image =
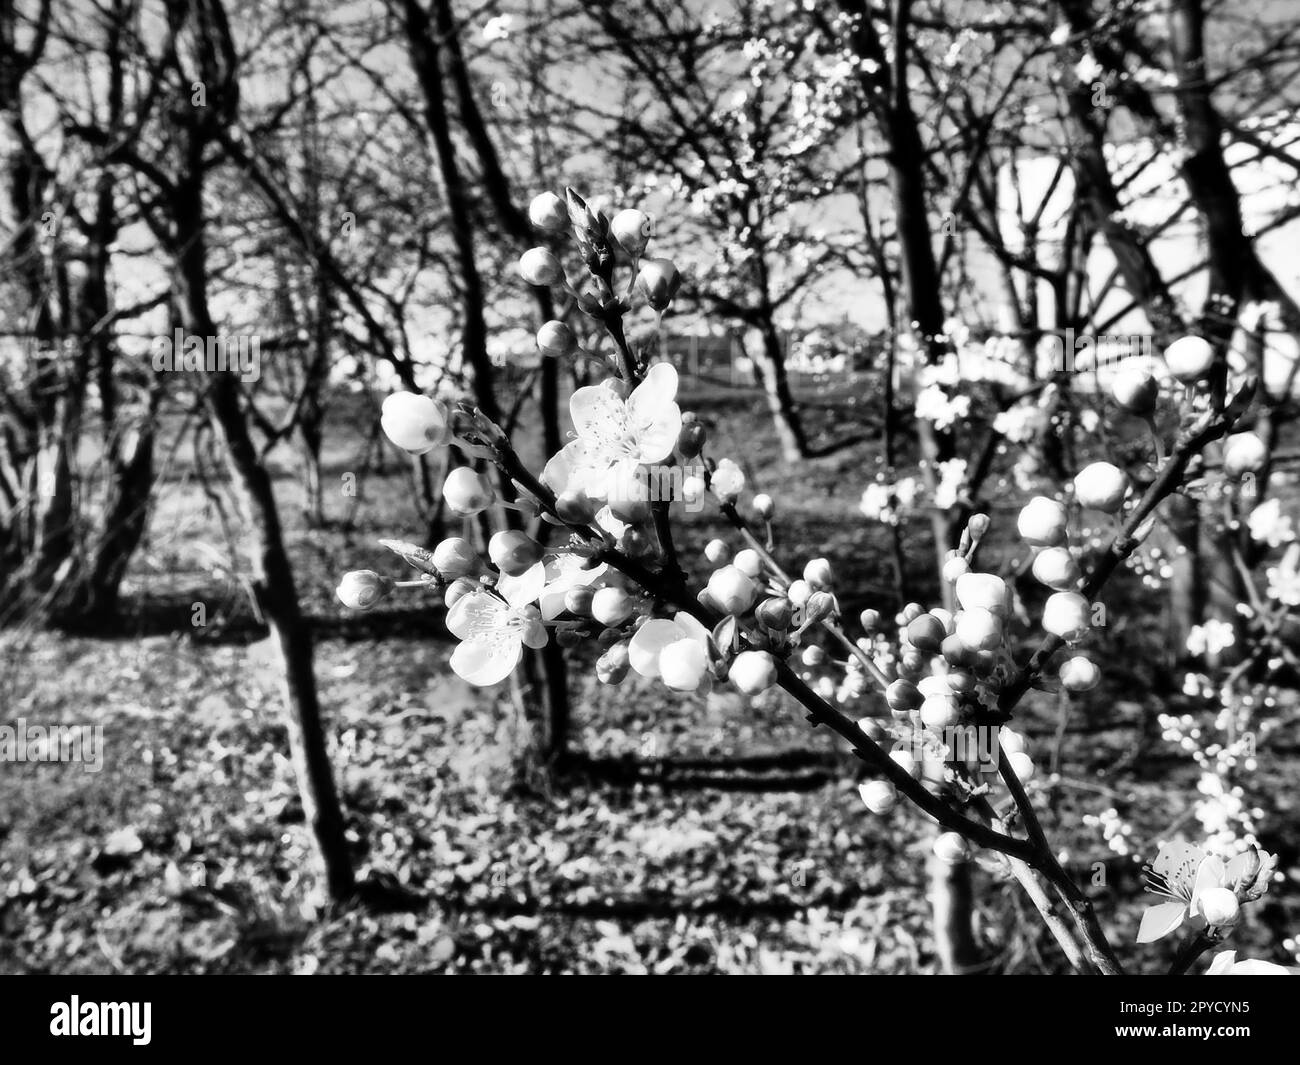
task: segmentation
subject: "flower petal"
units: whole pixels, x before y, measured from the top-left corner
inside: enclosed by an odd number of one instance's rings
[[[1236,952],[1234,949],[1217,953],[1213,958],[1207,970],[1205,975],[1226,975],[1230,973],[1234,964]]]
[[[1181,902],[1166,902],[1149,907],[1144,911],[1137,937],[1137,943],[1146,943],[1153,942],[1171,933],[1182,924],[1188,908]]]
[[[570,411],[576,431],[581,441],[591,450],[593,462],[613,453],[622,443],[628,433],[628,413],[624,401],[610,389],[597,385],[577,389],[572,395],[570,401]]]
[[[629,646],[629,658],[631,667],[639,674],[645,677],[654,678],[659,676],[659,655],[663,648],[674,642],[683,638],[683,630],[673,621],[665,619],[651,619],[641,626],[631,639]]]
[[[531,649],[538,649],[545,646],[548,642],[548,633],[544,625],[539,621],[530,621],[525,624],[522,633],[522,642]]]
[[[1199,898],[1202,893],[1208,890],[1225,886],[1226,869],[1221,858],[1212,854],[1205,857],[1198,868],[1193,886],[1189,908],[1190,913],[1195,914],[1199,912]]]
[[[500,626],[506,618],[507,608],[497,597],[486,591],[474,591],[459,597],[447,613],[446,622],[449,631],[460,640],[472,639],[478,632],[490,631]]]
[[[465,641],[456,648],[451,657],[450,664],[454,672],[469,683],[478,686],[486,686],[496,684],[507,678],[518,663],[522,653],[522,641],[516,637],[512,639],[504,636],[497,639],[477,638]]]
[[[1248,959],[1241,962],[1235,963],[1227,974],[1232,975],[1293,975],[1293,973],[1285,967],[1269,962],[1257,959]]]
[[[535,602],[539,599],[546,584],[545,567],[544,562],[537,562],[522,574],[514,577],[504,573],[500,574],[497,581],[497,589],[510,606],[517,609]]]
[[[663,461],[673,452],[682,428],[681,411],[675,400],[678,380],[676,370],[668,363],[659,363],[650,368],[645,378],[628,399],[626,407],[626,418],[635,441],[634,456],[639,463],[654,463]]]

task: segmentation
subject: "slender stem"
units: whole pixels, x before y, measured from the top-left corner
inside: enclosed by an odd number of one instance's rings
[[[1171,964],[1167,975],[1185,975],[1195,961],[1205,952],[1215,946],[1215,941],[1207,936],[1202,931],[1185,943]]]

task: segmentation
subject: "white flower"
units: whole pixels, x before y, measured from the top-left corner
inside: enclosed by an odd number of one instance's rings
[[[510,28],[514,16],[507,14],[493,17],[484,24],[482,34],[484,40],[489,41],[504,40],[509,36]]]
[[[884,483],[877,482],[870,485],[863,491],[859,507],[860,511],[869,519],[881,521],[886,524],[895,525],[898,521],[897,513],[891,507],[892,492],[890,486]]]
[[[1265,892],[1276,864],[1276,858],[1253,847],[1237,855],[1226,866],[1221,858],[1190,844],[1175,842],[1163,846],[1152,864],[1142,869],[1147,891],[1169,900],[1148,907],[1143,915],[1137,938],[1138,943],[1152,942],[1172,933],[1187,920],[1199,921],[1203,928],[1207,923],[1201,907],[1202,897],[1208,894],[1216,901],[1224,888],[1242,902],[1254,901]]]
[[[1285,605],[1295,607],[1300,606],[1300,543],[1293,543],[1288,548],[1279,565],[1275,567],[1270,567],[1267,571],[1268,586],[1267,593],[1270,597]]]
[[[744,488],[746,479],[744,473],[736,463],[727,457],[719,461],[710,478],[710,485],[715,495],[723,502],[734,502]]]
[[[915,402],[915,412],[917,417],[925,420],[932,421],[937,429],[946,429],[958,420],[969,417],[970,399],[969,395],[950,396],[937,385],[931,385],[918,392]]]
[[[1091,53],[1085,53],[1075,67],[1075,74],[1082,83],[1094,83],[1104,75],[1104,69]]]
[[[547,635],[538,609],[534,604],[544,590],[546,579],[544,563],[538,563],[519,577],[499,576],[495,592],[480,588],[457,599],[447,614],[447,627],[461,642],[451,656],[451,668],[464,680],[478,686],[492,685],[506,678],[520,661],[524,645],[538,649],[547,643]]]
[[[1295,528],[1291,516],[1282,513],[1280,499],[1274,497],[1254,508],[1251,513],[1248,520],[1252,538],[1258,541],[1265,542],[1271,547],[1276,548],[1296,540]]]
[[[680,409],[675,400],[678,383],[677,371],[666,362],[651,366],[644,379],[626,400],[606,384],[579,388],[571,396],[570,409],[577,437],[548,462],[542,480],[555,491],[580,490],[596,500],[605,498],[611,485],[626,484],[639,465],[661,462],[673,452],[682,425]]]
[[[565,610],[565,595],[573,588],[582,586],[590,587],[604,576],[608,568],[604,563],[588,568],[589,560],[571,552],[562,552],[545,561],[546,583],[538,598],[543,621],[552,621]]]
[[[1235,644],[1236,631],[1230,623],[1211,618],[1202,625],[1193,626],[1188,634],[1186,642],[1187,650],[1194,655],[1216,655]]]
[[[1236,950],[1218,952],[1213,958],[1205,975],[1293,975],[1286,967],[1260,960],[1248,959],[1240,962],[1236,961]]]
[[[967,466],[966,459],[955,458],[939,463],[939,481],[934,494],[934,505],[942,509],[946,509],[956,505],[964,484]]]
[[[699,677],[694,677],[696,669],[683,670],[678,669],[674,672],[689,672],[696,681],[696,686],[704,680],[710,635],[702,623],[684,611],[679,611],[673,619],[652,619],[644,623],[632,637],[629,647],[630,664],[637,673],[648,678],[662,677],[665,662],[679,667],[685,659],[687,665],[699,668]],[[695,690],[693,686],[681,690]]]

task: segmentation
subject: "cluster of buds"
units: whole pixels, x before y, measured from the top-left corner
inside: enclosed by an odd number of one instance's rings
[[[559,257],[549,248],[541,246],[527,250],[519,261],[520,274],[528,284],[547,287],[562,284],[585,314],[609,328],[618,328],[617,323],[632,306],[630,296],[635,293],[660,316],[670,305],[680,286],[680,275],[670,259],[647,257],[645,253],[655,230],[652,218],[640,210],[631,208],[620,211],[611,218],[593,208],[571,187],[563,199],[551,192],[542,193],[530,204],[529,217],[536,228],[557,237],[570,231],[588,279],[580,290],[571,286]],[[546,356],[566,357],[578,349],[577,337],[565,323],[554,321],[545,323],[537,334],[538,349]],[[634,272],[624,294],[616,292],[614,276],[620,253],[631,261]]]

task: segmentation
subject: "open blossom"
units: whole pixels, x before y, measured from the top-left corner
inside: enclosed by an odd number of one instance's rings
[[[933,422],[936,428],[942,430],[948,428],[955,422],[969,416],[970,408],[970,397],[966,395],[951,396],[940,387],[932,385],[923,389],[917,394],[915,402],[915,413],[918,418]]]
[[[1276,548],[1296,540],[1296,532],[1291,516],[1282,513],[1280,498],[1273,497],[1253,509],[1248,519],[1251,536],[1255,540],[1267,543],[1271,547]]]
[[[1288,548],[1279,565],[1267,569],[1268,586],[1267,593],[1270,597],[1285,605],[1295,607],[1300,606],[1300,543],[1293,543]]]
[[[493,685],[506,678],[520,661],[524,646],[539,648],[546,644],[547,636],[539,610],[534,604],[545,588],[546,578],[544,563],[538,563],[518,577],[500,575],[495,592],[485,588],[472,591],[457,599],[447,614],[447,627],[461,642],[450,658],[451,668],[467,682],[479,686]]]
[[[612,487],[629,483],[638,465],[662,462],[672,453],[682,426],[681,411],[675,400],[678,383],[677,371],[668,363],[653,365],[625,401],[616,390],[605,384],[580,388],[571,396],[570,409],[577,437],[547,463],[542,480],[555,491],[580,491],[594,499],[604,499]]]
[[[630,640],[629,651],[631,666],[640,675],[650,678],[663,678],[670,686],[680,690],[694,690],[706,679],[710,633],[697,619],[684,611],[679,611],[673,619],[656,618],[645,622]]]
[[[734,502],[744,488],[745,482],[745,475],[738,465],[729,458],[724,458],[718,462],[711,476],[710,483],[713,491],[718,498],[724,502]]]
[[[1138,943],[1152,942],[1172,933],[1186,921],[1195,921],[1202,927],[1226,927],[1236,920],[1237,904],[1256,900],[1266,891],[1276,864],[1276,858],[1252,846],[1225,864],[1221,858],[1190,844],[1175,842],[1162,847],[1153,863],[1142,870],[1147,890],[1166,900],[1148,907],[1142,918],[1137,938]]]
[[[1212,618],[1201,625],[1193,626],[1189,632],[1186,641],[1187,650],[1194,655],[1217,655],[1235,644],[1236,634],[1234,627],[1229,623]]]
[[[565,600],[567,593],[575,587],[591,587],[605,576],[609,566],[603,563],[589,567],[589,560],[571,552],[561,552],[545,562],[546,583],[539,597],[539,605],[543,620],[551,621],[566,609]]]
[[[964,485],[967,468],[966,459],[954,458],[938,463],[939,482],[936,486],[933,503],[937,508],[946,509],[956,505]]]
[[[1291,971],[1280,965],[1256,959],[1247,959],[1240,962],[1236,961],[1236,950],[1219,952],[1214,957],[1205,975],[1292,975]]]

